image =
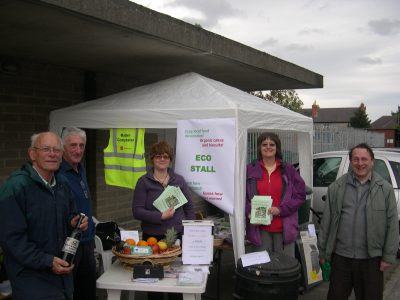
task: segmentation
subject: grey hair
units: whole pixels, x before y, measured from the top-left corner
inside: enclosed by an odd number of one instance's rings
[[[83,130],[79,128],[75,127],[68,127],[63,129],[61,137],[64,143],[68,136],[73,135],[77,135],[84,139],[86,143],[86,132]]]
[[[62,141],[60,137],[57,133],[49,131],[45,132],[42,132],[33,134],[30,139],[31,141],[31,148],[34,148],[36,144],[38,139],[41,135],[49,133],[54,134],[57,138],[59,142],[61,149],[63,149],[63,145]]]

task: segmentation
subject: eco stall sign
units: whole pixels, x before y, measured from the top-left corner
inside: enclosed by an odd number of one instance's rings
[[[200,196],[227,213],[233,214],[234,200],[234,182],[235,160],[235,119],[229,118],[221,119],[203,119],[181,120],[177,121],[177,144],[175,170],[184,177],[187,182],[189,187]]]

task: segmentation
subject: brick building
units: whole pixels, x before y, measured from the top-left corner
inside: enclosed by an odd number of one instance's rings
[[[389,148],[400,147],[400,125],[399,116],[393,115],[395,116],[383,116],[378,119],[372,123],[371,122],[371,127],[368,129],[371,131],[380,132],[384,133],[385,139],[385,147]]]
[[[322,76],[313,72],[195,26],[156,12],[126,0],[79,0],[75,1],[49,0],[32,1],[26,0],[0,1],[0,114],[0,184],[27,160],[27,151],[32,133],[47,130],[49,122],[49,113],[53,110],[108,95],[191,71],[217,80],[246,91],[277,89],[322,88]],[[114,220],[127,229],[135,228],[137,224],[132,217],[131,206],[132,190],[105,185],[102,152],[108,142],[108,131],[87,129],[88,139],[86,154],[86,163],[93,202],[93,211],[99,220]],[[145,136],[147,146],[163,137],[151,131]],[[199,211],[207,205],[199,198],[195,204]]]
[[[343,128],[350,127],[350,120],[354,115],[361,107],[348,107],[328,108],[320,108],[316,101],[313,104],[311,109],[303,109],[299,112],[313,119],[314,125]],[[365,106],[362,102],[361,106],[365,109]]]

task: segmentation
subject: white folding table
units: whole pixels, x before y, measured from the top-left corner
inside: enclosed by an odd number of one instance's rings
[[[121,292],[123,290],[130,291],[130,299],[134,299],[134,291],[168,292],[173,293],[183,293],[183,300],[201,300],[201,294],[206,291],[207,275],[205,275],[202,285],[182,286],[177,285],[177,278],[164,278],[155,283],[141,283],[132,281],[132,271],[125,268],[123,266],[119,261],[117,261],[109,267],[97,280],[97,288],[103,289],[107,289],[108,300],[120,300]]]

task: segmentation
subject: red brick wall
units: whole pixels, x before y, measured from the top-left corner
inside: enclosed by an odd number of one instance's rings
[[[76,70],[44,64],[39,64],[22,60],[16,62],[18,69],[17,74],[8,74],[0,71],[0,184],[4,181],[11,172],[19,168],[27,159],[27,149],[30,145],[30,137],[33,133],[48,130],[49,118],[49,112],[56,109],[72,105],[78,103],[82,97],[82,73]]]
[[[83,101],[84,97],[84,71],[75,69],[21,60],[17,60],[18,72],[15,74],[8,74],[0,71],[0,185],[14,171],[20,168],[27,160],[27,149],[30,145],[30,137],[33,133],[48,130],[49,118],[49,113],[53,110],[73,105]],[[96,139],[95,150],[87,155],[95,155],[95,171],[89,180],[94,189],[91,189],[93,210],[99,220],[114,220],[124,228],[129,229],[137,228],[139,223],[133,219],[131,209],[133,191],[128,189],[106,186],[104,179],[103,149],[108,145],[108,130],[92,130]],[[96,74],[96,97],[101,97],[132,88],[145,83],[111,74]],[[201,200],[196,200],[195,205],[197,210],[206,210],[206,204]],[[157,137],[153,135],[146,135],[147,146],[155,142]]]
[[[395,147],[396,135],[396,131],[394,130],[386,130],[385,133],[385,147],[391,148]]]

